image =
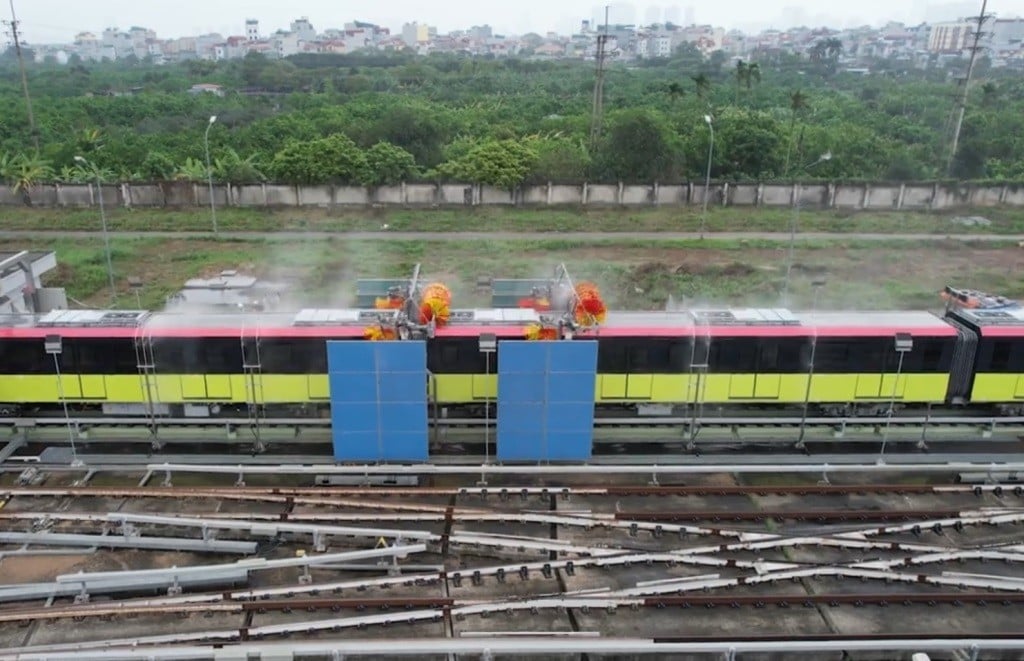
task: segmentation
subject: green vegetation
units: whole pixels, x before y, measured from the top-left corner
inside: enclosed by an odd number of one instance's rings
[[[304,55],[275,61],[256,54],[226,62],[196,61],[160,67],[141,61],[29,65],[29,85],[35,99],[39,154],[34,149],[15,64],[10,54],[0,57],[0,95],[6,111],[0,121],[0,176],[30,198],[32,186],[39,181],[205,179],[204,131],[209,128],[213,176],[220,181],[348,182],[375,185],[402,179],[458,179],[509,187],[525,182],[627,181],[648,183],[703,179],[710,140],[704,114],[714,115],[715,145],[712,173],[716,179],[925,179],[946,177],[954,79],[946,69],[919,70],[907,64],[878,60],[870,77],[839,73],[836,45],[824,40],[809,59],[766,53],[728,67],[723,52],[706,59],[686,44],[672,58],[612,66],[606,78],[606,117],[598,140],[589,139],[593,65],[585,62],[470,59],[440,55],[420,59],[407,54]],[[979,88],[969,111],[952,175],[961,179],[1024,179],[1024,80],[1012,73],[988,69],[984,57],[978,69]],[[188,95],[189,86],[200,82],[223,84],[227,95]],[[834,159],[806,167],[828,149]]]
[[[352,303],[356,278],[407,276],[415,263],[422,263],[427,277],[439,279],[452,288],[457,306],[487,305],[487,295],[476,290],[477,277],[544,277],[563,261],[576,278],[598,282],[610,307],[621,309],[661,309],[670,297],[679,302],[761,306],[779,306],[785,272],[786,242],[774,241],[714,240],[670,241],[623,240],[586,243],[568,239],[534,240],[454,240],[443,242],[350,240],[341,235],[324,240],[214,240],[209,238],[113,239],[112,252],[121,306],[135,306],[134,295],[127,290],[128,275],[143,279],[142,305],[152,308],[162,306],[165,297],[192,277],[215,274],[229,268],[292,284],[297,304],[346,306]],[[795,254],[790,305],[796,309],[812,305],[811,281],[824,278],[827,282],[819,301],[820,307],[837,309],[938,308],[937,292],[948,283],[985,289],[1024,298],[1024,281],[1017,270],[1021,250],[1014,244],[998,243],[970,246],[957,242],[873,242],[840,240],[802,243]],[[57,250],[59,266],[47,284],[67,287],[71,297],[88,305],[110,305],[102,242],[98,237],[78,240],[32,241],[29,245],[0,242],[0,249],[40,248]]]
[[[642,232],[699,232],[702,214],[698,208],[602,209],[523,209],[486,207],[471,209],[408,210],[404,209],[286,209],[274,210],[218,208],[218,226],[221,231],[277,232],[282,231],[370,232],[386,231],[541,233],[597,232],[631,233]],[[958,214],[911,212],[880,212],[801,210],[798,223],[799,232],[827,232],[839,235],[853,233],[919,233],[939,236],[971,234],[1015,235],[1024,233],[1024,213],[1013,209],[985,209],[980,211],[992,224],[970,227],[953,221]],[[211,231],[209,209],[115,209],[107,209],[108,227],[113,231]],[[100,221],[97,209],[68,209],[10,208],[3,211],[2,230],[55,231],[99,231]],[[720,207],[708,209],[706,228],[709,232],[789,232],[793,218],[792,209]]]

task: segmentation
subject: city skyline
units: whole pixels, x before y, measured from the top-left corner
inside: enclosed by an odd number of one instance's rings
[[[214,6],[194,0],[178,0],[172,14],[151,5],[123,0],[94,0],[87,10],[65,0],[24,0],[16,6],[22,37],[31,44],[70,42],[79,31],[99,32],[108,27],[126,28],[135,24],[155,30],[163,37],[216,33],[226,36],[243,34],[245,18],[256,18],[265,34],[287,28],[291,20],[307,15],[317,30],[341,26],[353,20],[373,22],[396,31],[409,21],[430,24],[443,33],[486,23],[499,32],[514,34],[555,32],[568,34],[578,29],[582,20],[603,21],[603,5],[595,5],[593,0],[569,0],[555,5],[537,0],[522,0],[514,6],[453,1],[424,10],[423,5],[405,0],[390,0],[372,7],[342,8],[322,0],[309,0],[298,5],[283,6],[276,3],[221,0]],[[861,25],[880,25],[892,20],[907,23],[947,21],[979,11],[981,3],[967,0],[913,0],[894,10],[891,2],[883,0],[862,0],[853,7],[829,6],[827,11],[820,11],[821,3],[810,0],[786,0],[771,7],[755,0],[722,0],[710,6],[693,2],[667,0],[663,3],[611,2],[610,18],[613,23],[645,24],[668,21],[685,24],[691,21],[750,32],[773,28],[783,29],[798,26],[846,28]],[[1024,0],[991,0],[987,11],[1003,17],[1024,15]]]

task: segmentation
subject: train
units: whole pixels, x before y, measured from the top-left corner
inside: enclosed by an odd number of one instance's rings
[[[997,415],[1024,414],[1024,306],[1000,297],[946,287],[944,311],[791,311],[779,309],[692,309],[649,312],[609,311],[571,289],[568,302],[552,303],[558,292],[538,292],[516,307],[462,310],[448,309],[444,288],[433,288],[434,301],[397,294],[370,309],[307,309],[290,312],[228,312],[182,313],[129,310],[57,310],[45,314],[0,316],[0,417],[57,414],[66,405],[76,412],[100,416],[217,417],[258,408],[267,415],[328,417],[330,406],[326,342],[422,339],[426,342],[426,384],[428,403],[445,416],[474,418],[494,411],[504,341],[521,340],[565,342],[596,341],[595,415],[650,417],[679,415],[695,406],[763,410],[807,409],[833,416],[882,414],[894,405],[969,408]],[[494,352],[480,351],[482,335],[497,343]]]

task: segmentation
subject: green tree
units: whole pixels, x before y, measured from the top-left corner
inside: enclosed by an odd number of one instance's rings
[[[531,146],[536,150],[538,157],[530,179],[537,182],[577,183],[584,181],[591,166],[591,159],[583,139],[560,136],[559,137],[539,138],[531,142]]]
[[[669,97],[673,106],[684,94],[684,88],[677,82],[672,82],[666,87],[666,92]]]
[[[233,149],[228,148],[213,159],[212,168],[213,178],[220,182],[241,184],[242,183],[258,183],[267,180],[260,168],[256,154],[243,158]]]
[[[709,77],[703,72],[691,77],[691,78],[695,85],[695,92],[697,97],[702,103],[706,102],[712,87],[712,83]]]
[[[609,128],[598,146],[597,159],[597,174],[599,179],[614,181],[647,182],[673,180],[679,175],[680,152],[673,132],[663,116],[646,108],[619,112],[609,117]]]
[[[416,173],[416,164],[413,155],[401,148],[386,142],[378,142],[366,151],[366,169],[361,183],[371,186],[394,184],[407,180]]]
[[[534,168],[538,158],[537,152],[528,144],[518,140],[488,140],[470,149],[462,156],[456,160],[443,163],[438,168],[438,172],[443,176],[454,180],[491,185],[507,189],[511,189],[521,184]]]
[[[719,175],[736,179],[757,179],[771,177],[780,173],[782,164],[782,134],[778,122],[768,113],[743,109],[727,108],[716,116],[716,129],[715,170]]]
[[[149,153],[138,172],[140,179],[151,181],[164,181],[172,179],[175,175],[176,169],[174,162],[167,154],[157,151]]]
[[[796,141],[796,133],[795,129],[800,113],[809,107],[807,96],[798,89],[790,94],[789,101],[790,117],[789,134],[785,162],[783,169],[783,174],[788,174],[792,154]]]
[[[52,178],[54,174],[48,161],[35,154],[31,155],[19,154],[12,156],[5,154],[0,158],[0,175],[12,189],[15,194],[19,194],[25,206],[32,206],[31,194],[37,185]]]
[[[270,166],[271,173],[277,180],[296,184],[311,184],[331,182],[346,183],[358,182],[364,180],[367,166],[365,153],[349,138],[343,134],[335,134],[323,139],[305,142],[293,142],[277,153]]]

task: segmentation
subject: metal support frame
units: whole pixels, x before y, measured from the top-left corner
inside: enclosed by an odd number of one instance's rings
[[[479,336],[479,351],[484,354],[485,360],[485,378],[488,385],[488,390],[485,401],[484,442],[485,457],[484,464],[490,464],[490,396],[489,389],[491,356],[497,353],[497,336],[493,333],[484,333]],[[486,473],[481,473],[479,484],[481,486],[486,486]]]
[[[913,336],[909,333],[899,332],[895,334],[894,343],[894,349],[898,356],[897,369],[890,398],[883,435],[883,438],[879,456],[879,462],[884,463],[884,457],[895,406],[895,402],[899,386],[899,382],[902,372],[905,355],[913,350]]]
[[[142,536],[126,529],[122,536],[110,535],[71,534],[67,533],[0,531],[0,542],[53,546],[122,548],[160,550],[170,550],[248,554],[255,553],[257,546],[255,542],[214,540],[168,537],[154,537]]]
[[[62,339],[60,335],[47,335],[44,340],[44,349],[46,353],[52,355],[56,374],[59,399],[62,405],[72,454],[71,466],[84,466],[83,462],[79,459],[75,442],[75,434],[69,412],[68,405],[60,370],[60,359],[63,349]]]
[[[809,359],[808,375],[803,406],[798,438],[795,448],[802,450],[805,448],[805,438],[807,418],[809,410],[812,386],[815,368],[816,348],[818,340],[818,336],[817,323],[813,328],[813,334],[811,338],[811,347]],[[818,280],[811,283],[814,291],[812,310],[812,317],[817,311],[818,297],[821,289],[825,284],[825,280]]]

